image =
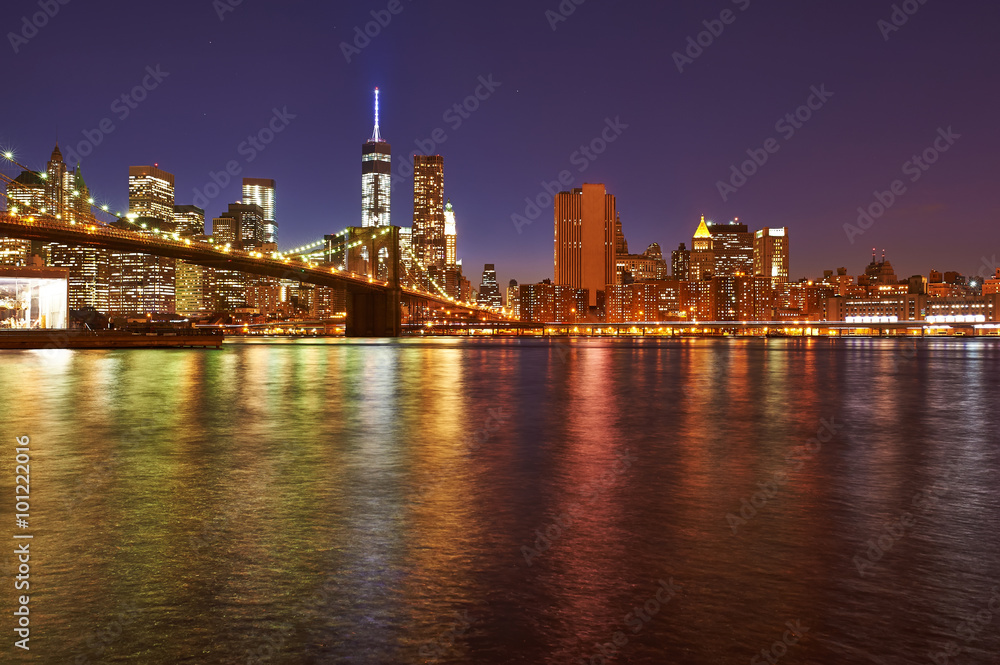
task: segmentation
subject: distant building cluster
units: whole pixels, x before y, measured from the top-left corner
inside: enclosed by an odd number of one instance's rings
[[[849,276],[846,268],[825,272],[821,278],[789,281],[789,229],[781,226],[752,230],[737,220],[717,224],[702,217],[689,244],[683,242],[671,253],[669,266],[655,242],[641,254],[630,254],[614,196],[601,184],[585,184],[580,188],[557,194],[554,206],[554,279],[535,284],[508,284],[504,306],[523,321],[542,323],[771,322],[845,321],[851,323],[887,323],[907,321],[963,321],[992,322],[1000,319],[1000,269],[992,279],[969,279],[956,272],[931,271],[929,275],[898,279],[883,253],[881,260],[874,254],[863,275]]]
[[[418,154],[413,157],[413,213],[411,226],[391,226],[392,152],[379,127],[379,92],[375,91],[375,128],[361,149],[361,229],[383,228],[380,243],[355,241],[350,229],[289,253],[325,265],[390,282],[390,273],[408,286],[450,300],[476,304],[527,323],[607,324],[843,321],[847,323],[947,322],[996,322],[1000,316],[1000,271],[970,279],[956,272],[937,272],[899,279],[886,257],[875,254],[863,274],[852,277],[844,267],[813,279],[790,280],[788,227],[751,228],[737,219],[719,224],[701,217],[691,238],[666,256],[655,241],[640,253],[631,253],[615,198],[603,184],[589,184],[554,195],[554,277],[530,285],[511,280],[504,290],[498,282],[495,263],[485,265],[477,288],[465,274],[459,257],[457,212],[444,191],[444,157]],[[294,319],[327,320],[347,316],[346,291],[225,269],[223,262],[212,268],[154,255],[89,246],[0,238],[0,266],[53,270],[66,276],[69,310],[133,319],[182,317],[208,322],[224,319],[252,323]],[[209,221],[203,208],[175,202],[175,176],[155,164],[128,167],[128,210],[110,225],[142,234],[203,243],[279,259],[275,180],[245,177],[240,200]],[[44,171],[23,171],[7,189],[8,208],[70,222],[90,220],[95,203],[78,164],[69,170],[57,144]],[[15,281],[7,300],[22,313],[2,320],[35,321],[58,319],[60,315],[34,308],[28,316],[17,295],[30,292]],[[397,255],[400,263],[390,269],[389,254]]]
[[[105,316],[131,319],[185,317],[196,318],[241,317],[252,320],[256,317],[302,315],[332,319],[344,306],[329,289],[217,268],[204,267],[169,258],[102,248],[1,238],[0,243],[0,265],[62,269],[68,276],[68,306],[71,311],[96,311]],[[211,228],[206,228],[205,211],[196,206],[175,203],[175,176],[157,165],[129,166],[128,175],[129,210],[110,225],[143,234],[195,240],[251,251],[276,251],[278,228],[275,211],[276,183],[270,179],[247,178],[243,180],[242,202],[228,204],[228,210],[211,220]],[[8,205],[15,214],[19,207],[67,222],[87,221],[94,202],[78,165],[70,171],[57,144],[44,172],[23,171],[7,191]]]

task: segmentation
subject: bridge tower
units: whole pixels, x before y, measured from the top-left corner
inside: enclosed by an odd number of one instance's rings
[[[347,288],[347,317],[345,333],[349,337],[399,337],[402,331],[401,308],[402,294],[399,277],[399,227],[394,226],[378,227],[349,227],[344,235],[343,256],[346,270],[387,282],[388,287],[367,289],[352,285]]]

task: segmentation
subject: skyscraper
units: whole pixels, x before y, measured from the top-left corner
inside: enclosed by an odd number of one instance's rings
[[[174,221],[177,226],[177,231],[182,235],[203,235],[205,231],[205,211],[198,207],[193,205],[174,205]]]
[[[86,307],[91,307],[103,313],[110,312],[111,300],[112,252],[108,249],[56,243],[49,243],[47,250],[47,265],[68,269],[68,301],[70,310],[77,310]],[[148,255],[137,254],[132,256],[144,257]]]
[[[381,138],[379,124],[379,89],[375,88],[375,123],[372,136],[362,147],[362,227],[390,225],[391,197],[391,145]]]
[[[175,192],[174,181],[174,175],[158,168],[158,164],[151,166],[129,166],[129,216],[153,218],[166,222],[172,222],[174,218]]]
[[[789,249],[787,228],[764,228],[756,232],[754,240],[754,274],[770,278],[774,288],[788,281],[789,269]]]
[[[237,248],[255,247],[265,243],[265,225],[264,210],[258,205],[233,203],[228,205],[228,211],[213,220],[213,236],[217,244],[224,244],[228,243]]]
[[[52,206],[46,202],[46,180],[42,178],[40,173],[32,171],[23,171],[7,188],[7,207],[11,213],[23,215],[39,215],[44,207],[46,210]],[[31,241],[16,238],[0,237],[0,265],[24,266],[29,264],[32,253],[32,245]]]
[[[715,273],[715,260],[713,238],[704,218],[702,215],[700,223],[693,237],[690,256],[689,279],[693,282],[701,281]]]
[[[278,226],[275,215],[275,204],[276,184],[274,179],[243,178],[243,204],[247,205],[254,204],[262,208],[264,215],[264,243],[277,243]]]
[[[485,264],[478,295],[478,304],[481,306],[490,307],[498,309],[502,307],[503,301],[497,280],[495,268],[495,264]]]
[[[685,244],[681,243],[676,251],[674,250],[671,255],[671,272],[673,278],[684,281],[688,281],[690,272],[690,250],[686,248]]]
[[[443,174],[443,157],[439,155],[421,155],[417,154],[414,163],[414,205],[412,239],[413,249],[416,257],[425,268],[444,268],[446,255]]]
[[[617,212],[615,197],[607,193],[604,184],[584,184],[582,188],[557,194],[555,202],[554,275],[556,284],[567,285],[577,289],[587,289],[589,293],[589,307],[597,307],[607,286],[616,282],[616,265],[615,261]]]
[[[747,225],[732,221],[727,224],[719,224],[711,223],[707,226],[712,237],[712,242],[715,261],[714,275],[739,276],[753,275],[754,269],[754,234],[748,231]]]
[[[445,206],[444,216],[445,222],[445,237],[446,249],[445,264],[448,266],[454,266],[457,262],[457,229],[456,218],[453,207],[449,199]]]

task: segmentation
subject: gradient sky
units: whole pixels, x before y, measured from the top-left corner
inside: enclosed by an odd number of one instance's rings
[[[244,170],[206,209],[214,217],[239,198],[242,176],[277,179],[280,246],[285,250],[358,222],[360,215],[360,148],[372,130],[372,88],[382,88],[382,133],[393,147],[394,167],[439,127],[448,139],[435,150],[445,157],[445,188],[459,219],[459,253],[474,284],[485,262],[496,263],[501,281],[533,282],[552,275],[552,207],[519,234],[510,219],[564,170],[572,171],[574,183],[603,182],[615,196],[632,252],[658,241],[666,253],[692,236],[700,214],[721,222],[737,216],[752,227],[789,226],[794,279],[843,266],[853,274],[863,271],[873,246],[886,249],[900,277],[936,269],[977,273],[983,256],[1000,255],[1000,213],[995,178],[1000,136],[996,126],[1000,45],[994,34],[1000,11],[994,2],[929,0],[886,40],[877,21],[891,18],[893,2],[866,0],[823,2],[743,0],[644,2],[586,1],[553,30],[545,11],[558,11],[559,0],[495,2],[401,0],[402,11],[349,63],[339,47],[390,1],[340,3],[243,1],[219,18],[218,6],[237,0],[181,0],[158,4],[75,0],[65,6],[15,54],[8,34],[0,48],[6,98],[0,113],[0,145],[15,149],[23,163],[42,169],[58,136],[65,150],[108,117],[115,127],[82,163],[93,194],[120,209],[127,205],[127,166],[154,163],[177,175],[177,203],[185,203],[232,159]],[[864,235],[850,243],[843,227],[898,178],[908,189]],[[716,184],[772,136],[782,147],[724,203]],[[736,18],[681,74],[671,57],[728,8]],[[916,183],[902,172],[904,162],[933,144],[940,127],[962,136]],[[787,141],[774,125],[807,100],[811,86],[824,86],[834,95]],[[276,107],[297,116],[250,165],[238,146],[268,124]],[[581,174],[572,153],[599,136],[609,117],[629,127]],[[501,84],[457,130],[443,115],[476,90],[481,75]],[[148,65],[170,74],[122,121],[115,100],[142,82]],[[5,1],[2,32],[20,32],[23,16],[39,11],[36,0]],[[412,180],[393,190],[393,223],[412,223]]]

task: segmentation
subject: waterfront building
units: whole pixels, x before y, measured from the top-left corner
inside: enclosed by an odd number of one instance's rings
[[[49,243],[46,248],[47,258],[46,262],[50,267],[63,269],[67,272],[69,309],[76,310],[90,307],[107,314],[111,309],[112,265],[113,256],[119,256],[104,248],[70,245],[59,243]]]
[[[176,259],[146,254],[112,250],[110,254],[109,304],[108,313],[122,315],[174,314],[176,310]],[[140,217],[129,220],[118,220],[110,225],[148,235],[173,235],[177,228],[175,222],[151,217]],[[173,207],[171,204],[171,220]]]
[[[554,274],[556,283],[567,285],[575,289],[587,289],[589,299],[588,308],[601,309],[604,305],[606,285],[618,283],[615,258],[617,212],[615,196],[607,193],[604,184],[585,184],[580,188],[556,194],[555,205]],[[525,305],[522,297],[522,312]]]

